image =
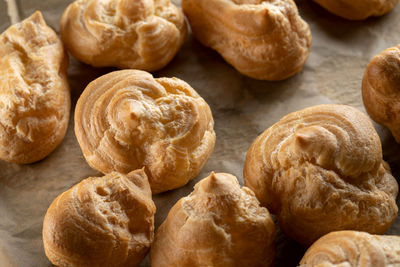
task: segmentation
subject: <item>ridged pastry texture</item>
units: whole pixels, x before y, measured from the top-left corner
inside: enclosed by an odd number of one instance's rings
[[[385,233],[397,216],[398,208],[395,201],[398,191],[398,186],[386,162],[382,161],[382,152],[380,140],[369,118],[362,112],[349,106],[329,104],[315,106],[288,114],[261,134],[252,144],[247,154],[244,171],[245,185],[252,189],[262,204],[277,216],[280,227],[286,234],[304,245],[309,245],[320,237],[332,231],[345,230],[356,230],[379,234]]]
[[[145,172],[141,170],[137,170],[125,175],[120,174],[115,172],[102,177],[89,177],[58,196],[51,204],[45,216],[43,226],[43,239],[45,252],[50,261],[57,266],[64,267],[93,266],[91,267],[104,266],[112,267],[121,266],[138,266],[147,253],[154,238],[154,215],[156,208],[151,198],[152,194]]]
[[[330,233],[322,237],[309,248],[300,262],[300,267],[391,267],[400,266],[400,236],[387,236],[371,235],[365,232],[349,231],[339,231]]]
[[[176,78],[162,78],[154,79],[152,75],[144,71],[132,70],[123,70],[110,73],[99,78],[89,84],[80,97],[77,104],[75,114],[75,132],[84,155],[90,166],[104,173],[115,171],[123,173],[145,166],[149,179],[153,194],[169,190],[183,186],[200,172],[213,150],[215,142],[214,124],[210,108],[204,100],[185,82]]]
[[[362,93],[364,105],[368,113],[373,120],[388,127],[392,133],[397,142],[400,143],[400,45],[398,46],[387,49],[373,58],[368,65],[365,72],[362,85]]]
[[[60,31],[62,39],[67,49],[74,57],[83,62],[97,67],[108,66],[113,66],[121,68],[127,68],[140,69],[148,71],[154,71],[162,68],[170,62],[184,42],[187,32],[187,28],[182,11],[168,0],[77,0],[68,6],[61,19]]]
[[[338,16],[351,20],[363,20],[369,17],[374,16],[380,16],[385,14],[391,11],[397,4],[400,0],[313,0],[330,12]]]
[[[31,163],[42,159],[52,152],[64,138],[68,124],[70,108],[70,93],[67,78],[68,57],[64,50],[61,42],[54,31],[46,25],[41,13],[38,11],[23,21],[12,26],[0,35],[0,160],[21,164]]]
[[[298,13],[296,5],[293,0],[182,0],[182,8],[188,19],[195,36],[201,43],[217,51],[226,61],[243,74],[256,79],[275,81],[285,79],[299,72],[308,57],[311,44],[311,34],[308,24],[302,20]]]
[[[156,267],[170,266],[189,267],[201,267],[205,266],[224,267],[234,267],[273,266],[275,251],[274,243],[275,237],[275,226],[267,209],[261,207],[253,192],[245,187],[241,188],[235,176],[224,173],[212,173],[209,177],[205,178],[195,185],[194,191],[188,196],[181,199],[173,206],[165,220],[158,230],[150,252],[151,266]]]

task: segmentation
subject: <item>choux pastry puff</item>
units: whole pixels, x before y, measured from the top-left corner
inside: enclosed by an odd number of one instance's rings
[[[382,150],[380,140],[370,120],[364,113],[350,106],[329,104],[310,107],[287,115],[262,133],[253,143],[247,153],[244,172],[245,185],[253,190],[263,206],[267,207],[276,216],[283,232],[303,245],[308,246],[322,236],[332,231],[347,230],[365,231],[374,234],[382,234],[386,232],[397,217],[398,208],[395,202],[399,187],[388,166],[382,159]]]
[[[182,11],[168,0],[110,0],[106,1],[92,0],[78,0],[70,4],[63,14],[60,25],[60,33],[67,50],[77,59],[87,64],[97,67],[112,66],[122,68],[140,69],[148,71],[155,71],[161,69],[170,62],[182,45],[186,36],[187,28]]]
[[[182,198],[173,206],[165,220],[158,230],[151,248],[150,257],[152,267],[167,267],[171,266],[188,267],[202,267],[206,266],[221,267],[244,267],[273,266],[275,251],[274,241],[275,237],[275,226],[267,209],[260,207],[259,203],[251,189],[245,187],[241,188],[236,178],[232,175],[225,173],[212,173],[208,177],[203,179],[195,185],[194,190],[189,196]]]
[[[111,267],[138,266],[148,252],[154,236],[154,214],[156,209],[152,199],[150,187],[144,169],[133,171],[126,175],[114,172],[101,177],[89,177],[58,196],[51,204],[45,216],[43,226],[43,239],[45,252],[50,261],[54,264],[61,267],[76,267],[87,266],[96,267],[107,266]]]
[[[296,4],[291,0],[278,0],[274,1],[258,0],[182,0],[182,8],[187,17],[195,37],[203,44],[215,50],[230,64],[241,73],[255,79],[274,81],[285,79],[301,71],[310,51],[311,41],[311,32],[307,23],[299,16]]]
[[[397,4],[399,0],[313,0],[317,3],[323,7],[330,12],[338,16],[351,20],[363,20],[369,17],[374,16],[381,16],[391,11]]]
[[[341,231],[337,232],[332,232],[324,236],[315,242],[306,252],[300,263],[299,267],[335,266],[358,267],[391,267],[400,266],[400,236],[394,236],[372,235],[364,232],[350,231]]]
[[[388,127],[392,133],[397,142],[400,143],[400,44],[399,46],[389,48],[374,57],[367,66],[362,83],[362,93],[364,105],[368,113],[373,120]]]
[[[10,27],[0,35],[0,159],[9,162],[21,164],[33,163],[46,157],[59,145],[65,136],[68,124],[70,111],[70,91],[67,79],[68,57],[64,50],[61,42],[54,31],[47,25],[40,11],[36,11],[32,16]]]
[[[117,172],[126,173],[144,166],[148,177],[153,194],[181,187],[196,176],[206,163],[214,148],[215,140],[214,123],[210,108],[206,102],[185,82],[176,78],[155,78],[149,73],[137,70],[122,70],[107,74],[90,83],[81,95],[77,103],[75,113],[75,133],[86,160],[91,167],[104,173]]]

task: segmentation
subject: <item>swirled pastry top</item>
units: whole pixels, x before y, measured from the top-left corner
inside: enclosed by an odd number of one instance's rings
[[[363,100],[366,110],[373,120],[386,126],[390,129],[397,142],[400,143],[400,44],[399,46],[390,48],[387,49],[373,58],[368,65],[365,72],[362,85],[362,92]]]
[[[62,140],[65,135],[69,118],[70,102],[69,87],[66,74],[68,63],[68,57],[64,52],[62,44],[53,30],[47,26],[40,12],[38,11],[23,21],[12,26],[0,35],[0,159],[10,162],[19,163],[31,163],[42,159],[52,152]]]
[[[277,214],[280,226],[287,234],[302,244],[308,245],[326,233],[339,230],[357,230],[382,234],[390,227],[397,215],[398,209],[395,201],[398,191],[398,185],[391,173],[389,167],[383,160],[380,140],[370,120],[366,115],[354,108],[342,105],[319,105],[291,113],[263,132],[254,142],[248,152],[244,169],[245,184],[253,190],[260,201],[264,205],[273,213]]]
[[[147,253],[153,240],[154,234],[154,214],[156,209],[151,197],[151,192],[145,172],[141,170],[136,170],[126,175],[112,173],[102,177],[88,178],[58,196],[51,204],[45,216],[43,226],[43,238],[45,253],[52,263],[60,267],[75,266],[91,266],[95,267],[106,266],[138,266]]]
[[[152,71],[160,69],[169,63],[181,46],[186,36],[187,29],[182,12],[168,0],[77,0],[68,6],[63,15],[61,21],[60,31],[63,42],[70,53],[79,60],[94,66],[113,66],[123,68],[131,68]]]
[[[400,236],[389,236],[371,235],[365,232],[349,231],[341,231],[339,232],[333,232],[326,235],[321,238],[310,247],[305,254],[300,263],[300,267],[338,267],[342,266],[355,267],[389,267],[400,266]]]
[[[256,79],[269,80],[281,80],[289,77],[300,71],[308,57],[311,44],[311,34],[308,24],[302,20],[298,13],[296,5],[293,0],[182,0],[182,7],[196,38],[205,45],[211,47],[220,53],[225,60],[243,74]]]
[[[110,73],[99,78],[89,84],[82,94],[78,101],[75,113],[75,131],[77,138],[87,162],[94,168],[105,173],[116,171],[124,173],[145,166],[153,193],[161,192],[182,186],[198,174],[208,159],[213,150],[215,141],[214,124],[210,108],[204,100],[185,82],[176,78],[162,78],[154,79],[152,75],[144,71],[132,70],[124,70]]]
[[[275,235],[275,226],[267,209],[261,207],[253,192],[245,187],[241,188],[235,176],[224,173],[212,173],[209,177],[203,179],[195,185],[194,191],[188,196],[181,199],[173,206],[164,222],[159,228],[152,246],[150,254],[151,265],[157,267],[178,266],[182,267],[209,266],[221,267],[246,266],[273,266],[275,251],[274,245]]]
[[[338,16],[351,20],[362,20],[372,16],[380,16],[385,14],[391,11],[397,4],[400,0],[313,0],[330,12]]]

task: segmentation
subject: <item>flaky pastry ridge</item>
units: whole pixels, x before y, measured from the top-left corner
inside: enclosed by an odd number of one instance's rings
[[[385,14],[391,11],[397,4],[400,0],[313,0],[330,12],[338,16],[351,20],[363,20],[369,17],[374,16],[380,16]]]
[[[311,44],[311,34],[308,24],[302,20],[298,13],[296,5],[293,0],[182,0],[182,8],[189,21],[191,27],[196,38],[205,45],[215,50],[230,64],[243,74],[256,79],[276,81],[285,79],[299,72],[308,57]]]
[[[372,235],[364,232],[350,231],[339,231],[330,233],[324,236],[314,243],[307,251],[301,261],[299,266],[304,267],[388,267],[400,266],[400,236],[394,236]]]
[[[400,143],[400,46],[389,48],[374,57],[367,66],[362,83],[362,93],[364,105],[368,113],[373,120],[388,127],[392,133],[397,142]]]
[[[153,240],[154,234],[154,215],[156,208],[151,198],[152,194],[145,172],[141,170],[136,170],[126,175],[112,173],[102,177],[89,177],[58,196],[51,204],[45,216],[43,226],[43,239],[45,252],[50,261],[54,264],[61,267],[82,266],[138,266],[147,253]]]
[[[369,118],[363,113],[349,106],[328,104],[315,106],[288,114],[261,134],[252,144],[247,154],[244,171],[245,185],[252,189],[262,204],[277,216],[281,228],[288,236],[305,245],[309,245],[320,237],[332,231],[345,230],[356,230],[379,234],[386,232],[397,216],[398,208],[395,201],[398,191],[398,186],[388,166],[382,159],[382,152],[380,140]]]
[[[68,124],[70,108],[70,93],[67,78],[68,57],[64,50],[61,42],[54,31],[47,26],[40,12],[36,11],[33,15],[21,22],[10,27],[0,35],[0,159],[10,162],[22,164],[31,163],[42,159],[52,152],[64,138]]]
[[[245,187],[241,188],[236,178],[232,175],[224,173],[212,173],[208,177],[203,179],[195,185],[194,190],[189,196],[180,199],[171,209],[166,219],[157,231],[150,253],[151,265],[155,267],[169,266],[192,267],[199,266],[229,267],[236,266],[240,267],[261,266],[272,266],[275,253],[274,243],[275,235],[275,226],[267,209],[260,207],[259,203],[253,192]]]
[[[162,68],[170,62],[182,45],[186,36],[187,28],[182,11],[168,0],[77,0],[68,6],[62,17],[60,27],[61,37],[67,49],[74,57],[83,62],[97,67],[110,66],[138,69],[149,71],[154,71]]]
[[[104,173],[115,171],[123,173],[127,173],[135,169],[145,166],[153,194],[176,188],[184,185],[198,174],[212,153],[215,141],[214,123],[209,105],[185,82],[176,78],[162,78],[154,79],[152,75],[144,71],[132,70],[122,70],[107,74],[90,83],[79,98],[75,112],[75,133],[83,153],[90,166]]]

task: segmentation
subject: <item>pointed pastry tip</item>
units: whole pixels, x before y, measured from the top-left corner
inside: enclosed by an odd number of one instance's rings
[[[211,192],[215,190],[218,186],[218,178],[214,171],[212,171],[209,176],[201,180],[198,184],[202,191],[207,192]]]
[[[27,20],[30,20],[38,24],[41,24],[46,25],[45,21],[41,12],[41,11],[38,10],[34,12]]]
[[[218,182],[220,179],[220,175],[215,173],[216,172],[212,171],[209,176],[207,180],[208,180],[209,187],[210,186],[214,187],[218,186],[219,182]]]
[[[199,183],[201,188],[203,192],[218,194],[223,194],[229,191],[234,187],[239,186],[239,184],[236,177],[230,174],[224,173],[219,173],[211,172],[209,176],[205,178],[200,182]]]
[[[144,176],[147,180],[147,177],[144,166],[143,168],[134,170],[130,172],[127,175],[126,173],[126,177],[131,181],[133,182],[137,179],[138,175],[139,177],[143,177],[144,179]]]
[[[127,174],[126,173],[126,178],[140,188],[150,192],[151,195],[151,191],[149,182],[148,177],[145,170],[145,167],[143,167],[143,168],[132,171]]]
[[[214,180],[214,182],[217,178],[216,175],[214,171],[211,172],[209,178],[210,176],[210,180]]]

